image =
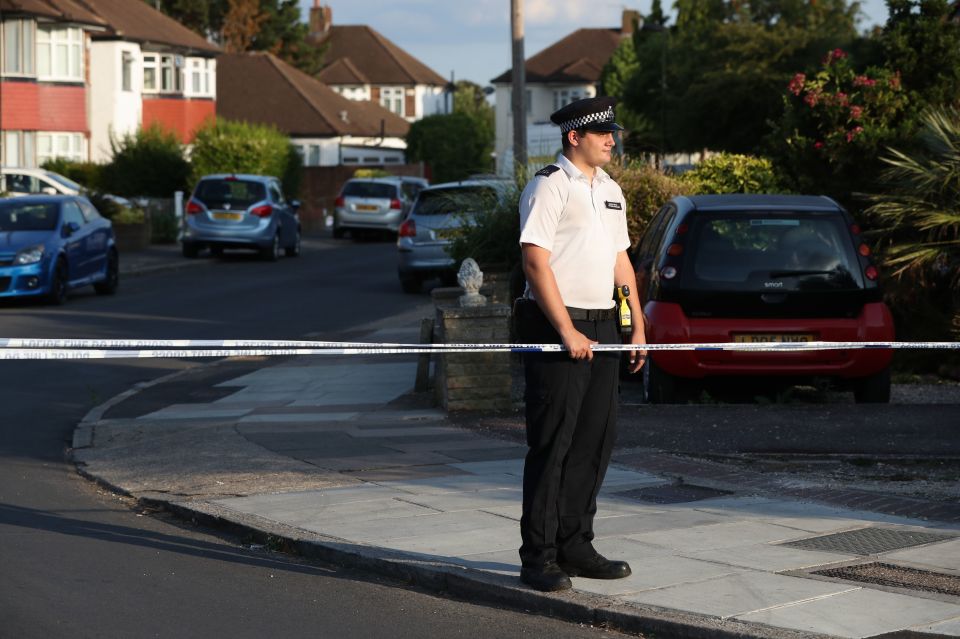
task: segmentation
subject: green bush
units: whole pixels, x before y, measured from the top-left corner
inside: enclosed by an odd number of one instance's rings
[[[151,243],[156,244],[169,244],[176,243],[178,238],[179,228],[177,219],[173,212],[168,211],[158,214],[158,211],[153,211],[150,216],[151,230]]]
[[[185,158],[183,146],[174,133],[166,131],[157,124],[145,129],[141,129],[134,135],[127,135],[120,139],[111,139],[112,161],[103,168],[101,187],[110,193],[128,197],[144,196],[169,198],[178,190],[187,191],[190,166]]]
[[[463,113],[428,116],[412,124],[406,138],[407,146],[406,154],[408,161],[422,161],[427,163],[432,171],[432,181],[436,183],[462,180],[473,174],[489,171],[491,167],[486,131],[477,125],[474,119]]]
[[[777,193],[783,190],[770,160],[763,158],[745,155],[721,153],[704,160],[693,169],[681,176],[681,181],[688,185],[694,194],[764,193]]]
[[[135,207],[127,207],[99,192],[89,192],[88,198],[102,216],[110,220],[115,224],[139,224],[144,222],[146,218],[146,214],[142,209]]]
[[[674,196],[691,193],[689,185],[642,162],[629,163],[615,162],[605,168],[623,190],[627,205],[627,215],[628,229],[632,245],[636,245],[650,220],[662,206]]]
[[[103,190],[103,174],[106,165],[89,162],[77,162],[62,158],[55,158],[46,161],[42,164],[41,168],[60,174],[80,184],[90,191],[98,191]]]
[[[473,258],[483,270],[494,270],[508,273],[521,263],[521,253],[519,243],[519,202],[521,190],[513,184],[501,200],[492,198],[479,207],[475,205],[468,208],[481,210],[472,215],[471,223],[460,227],[460,231],[455,235],[448,251],[458,264],[468,257]]]
[[[293,198],[298,196],[302,179],[302,160],[287,137],[273,126],[221,119],[210,121],[197,131],[191,156],[193,184],[204,175],[219,173],[243,173],[274,176],[281,179],[286,195]]]

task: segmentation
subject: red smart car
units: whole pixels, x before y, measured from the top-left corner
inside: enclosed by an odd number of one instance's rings
[[[647,338],[650,343],[778,342],[795,341],[893,341],[894,329],[891,313],[883,302],[869,248],[849,212],[827,197],[774,195],[713,195],[673,198],[651,221],[634,255],[647,323]],[[783,352],[703,351],[651,351],[646,377],[648,400],[657,403],[677,403],[695,396],[704,383],[723,376],[794,382],[826,377],[853,391],[857,402],[889,402],[891,350],[874,348]]]

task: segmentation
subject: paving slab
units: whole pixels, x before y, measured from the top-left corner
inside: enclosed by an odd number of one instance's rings
[[[356,521],[327,525],[308,526],[304,528],[323,534],[331,535],[350,541],[369,544],[373,543],[400,550],[404,539],[427,537],[446,536],[459,540],[482,538],[488,530],[510,528],[513,532],[514,541],[519,534],[514,525],[508,523],[502,517],[478,511],[435,513],[391,519],[388,527],[375,521],[365,522]],[[483,550],[483,546],[471,552],[479,552]]]
[[[839,561],[851,561],[859,558],[857,556],[798,549],[787,546],[766,544],[752,544],[748,545],[681,554],[687,557],[735,567],[746,568],[771,572],[783,572],[793,570],[798,570],[835,563]]]
[[[745,571],[708,580],[621,596],[624,600],[708,615],[723,619],[743,616],[750,613],[807,601],[856,589],[851,586],[754,571]]]
[[[960,616],[960,605],[861,588],[857,588],[829,597],[797,604],[737,615],[738,619],[781,627],[846,637],[865,637],[898,631],[922,625],[952,619]]]
[[[428,555],[433,559],[437,559],[449,563],[451,559],[482,553],[512,551],[515,557],[520,543],[520,535],[516,523],[502,518],[496,518],[501,522],[475,531],[469,530],[458,531],[456,535],[449,532],[424,533],[397,539],[393,539],[388,542],[391,549]]]
[[[796,537],[796,531],[782,526],[747,520],[745,521],[730,521],[664,531],[627,535],[631,539],[654,545],[658,545],[687,552],[693,552],[788,540]]]
[[[918,632],[932,633],[938,636],[956,637],[960,637],[960,616],[958,618],[943,622],[914,628]]]

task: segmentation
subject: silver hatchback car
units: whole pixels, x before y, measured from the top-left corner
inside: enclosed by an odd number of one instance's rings
[[[272,261],[278,260],[281,247],[287,256],[294,257],[300,254],[301,228],[297,212],[300,204],[297,200],[288,200],[284,197],[280,181],[275,177],[246,174],[217,174],[201,177],[186,207],[182,239],[182,249],[184,257],[195,258],[203,247],[209,248],[213,254],[220,254],[225,249],[241,248],[258,250],[263,258]]]
[[[456,281],[456,263],[447,250],[452,243],[452,238],[462,226],[471,224],[477,213],[495,208],[513,182],[498,180],[463,180],[465,181],[434,185],[421,191],[408,216],[401,225],[398,232],[398,274],[402,288],[407,294],[420,292],[423,281],[438,276],[445,285],[453,285]]]
[[[426,179],[402,176],[375,178],[354,178],[347,181],[336,199],[333,224],[333,237],[338,238],[343,237],[346,231],[355,231],[374,230],[395,233],[408,213],[419,192],[429,184]]]

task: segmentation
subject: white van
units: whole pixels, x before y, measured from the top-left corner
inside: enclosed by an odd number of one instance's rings
[[[36,168],[0,167],[0,195],[16,197],[33,194],[64,195],[80,195],[83,187],[79,184],[57,173],[43,169]]]

